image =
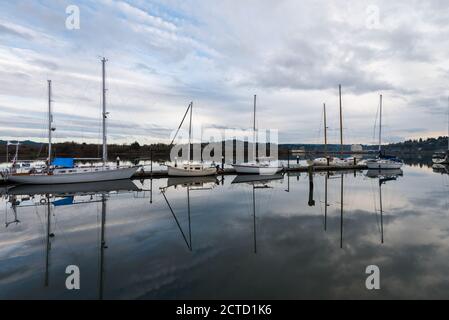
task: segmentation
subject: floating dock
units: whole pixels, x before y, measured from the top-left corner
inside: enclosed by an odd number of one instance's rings
[[[283,171],[287,173],[292,172],[307,172],[312,171],[312,172],[335,171],[341,171],[366,170],[368,166],[364,165],[353,165],[349,166],[297,166],[285,167]],[[147,178],[167,178],[168,174],[166,170],[158,170],[154,171],[144,171],[138,172],[132,177],[136,179]],[[219,169],[216,175],[237,175],[235,169],[231,168],[227,168],[223,169]]]
[[[308,172],[343,171],[349,171],[366,170],[368,166],[364,165],[336,166],[304,166],[292,165],[289,167],[285,167],[283,171],[287,173],[292,172]],[[139,179],[152,178],[156,179],[161,178],[167,178],[168,174],[167,170],[156,170],[152,171],[141,171],[136,173],[132,178],[135,179]],[[226,168],[222,169],[219,169],[217,175],[237,175],[236,171],[232,168]],[[8,182],[0,178],[0,185],[8,185]]]

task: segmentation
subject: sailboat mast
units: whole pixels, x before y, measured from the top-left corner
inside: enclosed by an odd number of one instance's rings
[[[326,108],[326,105],[324,102],[323,106],[324,120],[324,136],[325,150],[325,154],[327,158],[327,156],[327,125]]]
[[[48,79],[48,165],[52,164],[51,163],[52,145],[52,110],[51,105],[52,99],[51,101],[52,89],[52,81]]]
[[[380,96],[380,100],[379,117],[379,153],[381,153],[382,135],[382,103],[383,101],[382,97],[382,93]]]
[[[340,152],[342,155],[343,151],[343,126],[342,109],[342,98],[341,87],[341,83],[339,86],[339,97],[340,115]]]
[[[191,154],[192,140],[192,118],[193,102],[191,102],[190,107],[190,112],[189,129],[189,137],[188,154],[188,160],[190,163],[191,158]]]
[[[448,98],[448,151],[449,149],[449,96]]]
[[[253,157],[253,161],[256,161],[257,155],[257,150],[256,131],[256,109],[257,95],[254,95],[254,102],[253,121]]]
[[[105,67],[107,59],[103,57],[101,61],[102,61],[102,116],[103,144],[103,153],[102,160],[103,158],[103,163],[106,163],[108,158],[107,145],[107,134],[106,121],[107,117],[106,104],[106,82],[105,84],[106,79],[105,78],[106,76]]]

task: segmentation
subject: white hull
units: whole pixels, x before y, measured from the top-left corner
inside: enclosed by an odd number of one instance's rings
[[[200,165],[200,169],[196,170],[194,169],[195,165],[193,165],[186,169],[181,166],[182,167],[167,166],[168,168],[168,174],[169,176],[178,177],[194,177],[209,176],[214,175],[217,173],[217,169],[212,167],[207,167],[205,168]]]
[[[403,163],[399,162],[385,160],[381,160],[379,161],[367,161],[367,165],[368,169],[373,170],[373,169],[377,170],[392,169],[400,169],[403,165]]]
[[[72,173],[48,175],[46,174],[34,174],[12,175],[8,176],[8,181],[20,184],[43,184],[47,185],[52,184],[64,184],[81,183],[107,181],[129,179],[135,174],[139,167],[133,167],[129,168],[122,168],[89,172]]]
[[[233,165],[233,166],[237,173],[246,174],[268,175],[273,175],[283,170],[283,167],[266,165],[248,164],[239,164],[237,165]]]
[[[330,158],[329,161],[329,166],[335,166],[339,167],[352,166],[354,165],[354,158],[341,159],[337,158]],[[316,166],[327,166],[328,162],[326,158],[318,158],[313,160],[313,165]]]

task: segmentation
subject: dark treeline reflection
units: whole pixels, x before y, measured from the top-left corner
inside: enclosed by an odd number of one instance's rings
[[[223,176],[208,178],[177,178],[50,187],[24,186],[2,191],[1,204],[4,211],[4,223],[0,233],[0,299],[18,298],[99,299],[220,298],[247,299],[280,298],[296,299],[305,298],[449,298],[449,281],[446,270],[449,266],[449,229],[447,193],[449,175],[441,174],[425,166],[413,165],[397,171],[361,171],[308,173],[270,176]],[[375,264],[381,269],[381,291],[370,291],[365,288],[366,268]],[[69,264],[80,268],[80,290],[67,290],[65,284]]]

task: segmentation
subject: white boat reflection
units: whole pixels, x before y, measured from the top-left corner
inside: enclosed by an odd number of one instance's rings
[[[96,182],[73,184],[45,185],[21,185],[13,187],[7,191],[7,195],[30,195],[28,196],[50,194],[55,196],[80,195],[92,194],[116,191],[140,191],[141,189],[131,180],[118,180],[116,181],[110,181]]]
[[[274,175],[240,175],[236,176],[232,182],[232,184],[239,184],[243,183],[252,184],[262,184],[278,180],[282,180],[282,182],[284,178],[283,174],[278,174]]]
[[[167,186],[164,188],[166,189],[173,186],[173,187],[177,188],[178,186],[183,187],[196,187],[200,188],[205,187],[214,187],[214,186],[219,184],[219,183],[218,179],[214,176],[203,176],[199,177],[171,177],[167,179]]]
[[[381,170],[374,169],[370,170],[367,170],[366,175],[367,177],[372,178],[386,178],[384,179],[392,178],[396,179],[397,177],[402,176],[403,176],[403,172],[402,169],[393,169]]]
[[[438,173],[445,174],[449,174],[449,167],[448,165],[440,164],[433,164],[432,168],[433,170],[433,172]]]

